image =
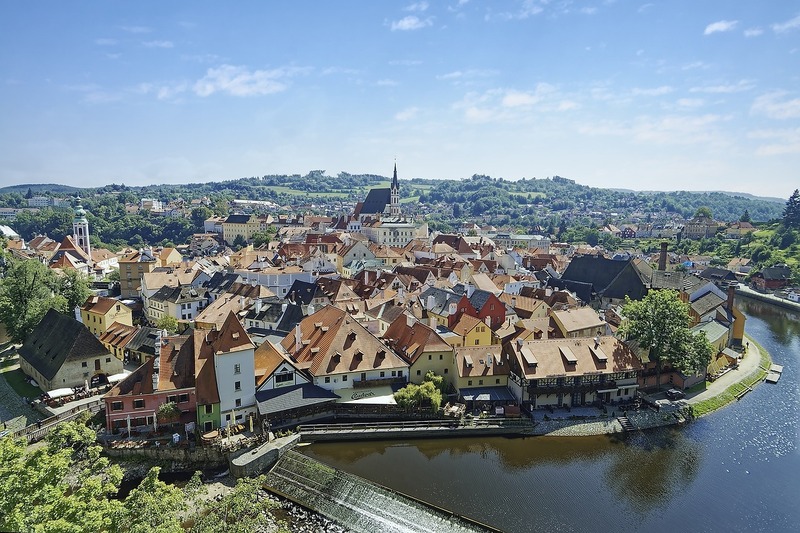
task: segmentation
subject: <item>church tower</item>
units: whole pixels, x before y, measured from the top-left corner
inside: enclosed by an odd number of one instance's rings
[[[399,186],[397,174],[396,161],[394,167],[394,171],[392,180],[391,184],[390,199],[390,215],[395,217],[401,215],[400,207],[399,194]]]
[[[76,200],[76,204],[73,221],[73,240],[76,246],[83,250],[90,259],[91,257],[91,252],[89,238],[89,226],[85,211],[82,206],[80,197],[78,196]]]

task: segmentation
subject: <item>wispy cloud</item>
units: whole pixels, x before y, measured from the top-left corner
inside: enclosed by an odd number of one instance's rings
[[[755,99],[751,108],[751,113],[760,114],[775,119],[783,120],[787,119],[800,118],[800,98],[790,98],[788,91],[773,91],[760,96]]]
[[[111,46],[116,45],[118,41],[116,39],[108,38],[99,38],[94,41],[96,45],[101,46]]]
[[[709,35],[715,33],[722,32],[726,32],[734,30],[738,24],[738,21],[731,21],[724,20],[716,22],[710,24],[705,28],[704,35]]]
[[[705,62],[701,61],[695,61],[682,66],[681,69],[682,70],[708,69],[708,65]]]
[[[643,13],[650,9],[650,8],[654,7],[655,4],[651,3],[645,3],[640,6],[637,10],[638,13]]]
[[[136,34],[150,33],[153,31],[152,28],[143,26],[122,26],[119,28],[126,32]]]
[[[375,84],[378,86],[385,87],[393,87],[399,85],[397,81],[392,79],[382,79],[378,80]]]
[[[710,114],[703,115],[668,115],[660,117],[640,116],[630,122],[610,121],[582,125],[579,129],[580,133],[595,136],[613,136],[628,137],[639,143],[662,145],[682,145],[700,143],[714,143],[718,144],[726,142],[716,127],[721,123],[729,119],[725,116]]]
[[[482,93],[476,92],[469,92],[459,101],[452,105],[454,109],[463,111],[465,119],[470,122],[510,122],[524,120],[534,113],[561,112],[573,110],[581,107],[578,103],[565,98],[560,94],[555,86],[543,82],[538,84],[533,90],[525,91],[517,89],[492,89]]]
[[[408,31],[421,29],[433,25],[433,19],[431,18],[422,19],[414,15],[409,15],[397,21],[392,21],[390,26],[392,31]]]
[[[496,18],[502,20],[524,20],[528,18],[539,14],[544,11],[543,4],[547,4],[549,0],[524,0],[518,10],[512,11],[501,12],[495,15],[487,14],[486,18],[489,19]]]
[[[84,84],[80,85],[66,86],[66,90],[77,92],[83,94],[83,100],[88,103],[98,104],[116,102],[121,100],[123,96],[121,92],[110,91],[97,84]]]
[[[450,81],[458,83],[467,80],[472,80],[480,78],[488,78],[496,75],[498,71],[482,69],[468,69],[463,71],[459,70],[435,76],[437,80]]]
[[[744,35],[744,36],[749,38],[759,36],[763,34],[763,29],[759,27],[755,27],[753,28],[749,28],[743,31]]]
[[[705,100],[700,98],[679,98],[676,103],[679,107],[684,108],[697,108],[702,106],[705,104]]]
[[[752,89],[756,86],[753,80],[740,80],[739,82],[732,84],[711,85],[694,87],[690,88],[690,92],[695,93],[728,94],[733,93],[744,92]]]
[[[141,83],[136,87],[135,92],[142,94],[154,94],[158,100],[172,100],[177,96],[185,92],[189,89],[189,83],[184,81],[164,84],[146,83]]]
[[[783,33],[794,30],[800,28],[800,15],[799,15],[785,22],[781,23],[776,23],[771,26],[772,30],[776,33]]]
[[[409,5],[404,8],[405,11],[418,12],[423,12],[427,10],[429,6],[428,2],[424,1],[413,3]]]
[[[658,96],[667,94],[672,93],[674,89],[669,86],[662,86],[654,88],[636,88],[632,89],[632,95],[637,96]]]
[[[393,60],[389,61],[389,65],[396,66],[414,66],[421,65],[423,62],[420,60],[412,60],[407,59],[403,60]]]
[[[225,64],[217,68],[210,68],[204,77],[196,82],[193,86],[193,92],[202,97],[206,97],[218,92],[224,92],[234,96],[251,96],[271,94],[283,91],[289,86],[283,81],[298,74],[307,73],[309,69],[297,67],[280,68],[271,70],[250,70],[246,67]]]
[[[357,75],[362,73],[357,69],[348,68],[344,67],[328,67],[322,70],[321,74],[325,76],[330,75],[342,74],[349,75]]]
[[[747,134],[748,138],[760,141],[766,141],[766,144],[760,145],[756,150],[756,155],[763,156],[772,156],[788,154],[800,153],[800,128],[790,128],[786,129],[776,129],[756,130]]]
[[[409,107],[395,114],[395,120],[403,122],[408,121],[414,119],[418,115],[419,109],[416,107]]]
[[[155,40],[151,41],[142,42],[142,45],[148,48],[163,48],[167,49],[175,47],[174,46],[173,42],[164,40]]]

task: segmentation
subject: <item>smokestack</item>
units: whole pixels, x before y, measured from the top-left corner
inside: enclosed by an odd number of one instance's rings
[[[735,291],[736,283],[730,283],[727,288],[727,310],[732,312],[734,305]]]
[[[658,266],[658,270],[662,271],[666,271],[667,259],[667,252],[668,242],[661,242],[661,245]]]
[[[295,353],[298,353],[302,348],[302,343],[301,328],[299,322],[295,327]]]

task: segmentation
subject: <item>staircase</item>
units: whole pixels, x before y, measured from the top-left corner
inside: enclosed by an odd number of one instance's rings
[[[630,420],[625,416],[624,416],[616,418],[625,432],[635,431],[636,428],[631,424]]]

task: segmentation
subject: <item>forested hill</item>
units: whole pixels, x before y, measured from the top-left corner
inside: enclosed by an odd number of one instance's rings
[[[457,206],[458,216],[513,215],[539,208],[552,212],[589,209],[604,212],[676,213],[688,219],[701,207],[708,207],[716,219],[723,221],[737,221],[747,211],[751,220],[759,222],[781,218],[784,202],[750,195],[720,192],[642,192],[590,187],[562,177],[511,181],[478,175],[462,180],[419,179],[400,179],[401,199],[426,204],[444,203]],[[81,192],[85,197],[95,192],[121,194],[129,200],[152,197],[166,202],[180,198],[187,200],[206,196],[215,200],[230,200],[236,198],[272,201],[280,205],[290,206],[313,201],[320,203],[329,198],[354,202],[363,199],[371,187],[388,187],[390,178],[376,175],[340,173],[335,176],[326,175],[325,170],[314,170],[305,175],[269,175],[217,182],[154,185],[141,187],[130,187],[115,184]],[[21,206],[28,185],[0,188],[0,205],[11,207]],[[46,186],[30,186],[35,194],[47,193]],[[51,186],[50,194],[61,194],[60,186]]]

